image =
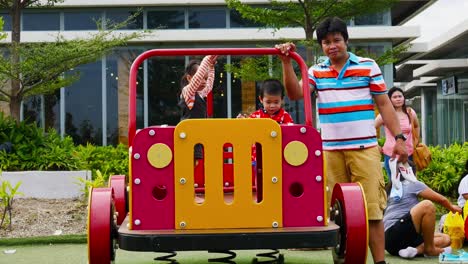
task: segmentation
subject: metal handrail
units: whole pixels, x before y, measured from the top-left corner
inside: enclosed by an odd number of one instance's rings
[[[157,56],[171,56],[194,55],[279,55],[283,54],[276,48],[199,48],[197,49],[153,49],[142,53],[135,59],[131,66],[129,80],[129,106],[128,129],[128,145],[131,146],[136,132],[136,95],[137,75],[138,69],[145,59]],[[311,100],[310,96],[304,96],[310,93],[308,82],[303,80],[302,86],[304,97],[304,102],[305,124],[311,126],[312,126],[312,115]],[[297,62],[301,71],[301,78],[304,80],[308,79],[307,67],[301,56],[295,52],[290,52],[289,56]]]

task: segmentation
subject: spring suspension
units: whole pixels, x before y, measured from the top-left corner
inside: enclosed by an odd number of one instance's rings
[[[232,264],[236,264],[236,262],[231,260],[234,259],[236,257],[236,253],[230,250],[221,250],[217,251],[215,250],[211,250],[207,252],[210,253],[217,253],[228,254],[228,256],[216,258],[212,258],[208,259],[208,262],[214,262]]]
[[[178,254],[174,251],[158,251],[158,253],[165,253],[165,255],[159,256],[154,258],[155,261],[164,261],[170,264],[180,264],[176,260],[172,258]]]
[[[279,250],[275,249],[271,249],[271,251],[263,253],[260,253],[256,254],[257,258],[254,258],[253,263],[272,264],[283,264],[284,262],[284,255],[279,252]],[[261,257],[264,258],[268,258],[265,260],[259,260],[257,259]]]

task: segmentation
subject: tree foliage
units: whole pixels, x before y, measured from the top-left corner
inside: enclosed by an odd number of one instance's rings
[[[389,8],[398,0],[375,0],[371,1],[365,0],[306,0],[288,1],[270,0],[270,6],[257,6],[245,4],[238,0],[225,0],[229,8],[237,10],[243,18],[265,25],[267,27],[278,29],[285,27],[302,27],[306,34],[306,39],[310,39],[317,26],[325,17],[336,16],[342,19],[347,20],[357,16],[378,12]]]
[[[401,53],[405,52],[410,48],[411,44],[406,44],[408,45],[399,45],[399,46],[388,49],[382,54],[380,56],[376,55],[378,54],[366,52],[368,51],[358,49],[354,51],[356,55],[363,57],[373,58],[376,62],[379,65],[383,65],[396,63],[398,61],[398,57]]]
[[[18,123],[20,115],[20,108],[21,102],[31,96],[52,93],[57,89],[68,86],[79,78],[79,73],[71,74],[65,74],[77,66],[99,60],[106,54],[111,52],[113,48],[126,45],[129,40],[142,37],[146,32],[123,32],[117,33],[116,30],[127,24],[140,13],[135,14],[122,23],[115,24],[105,21],[107,25],[106,30],[101,29],[82,38],[66,39],[59,32],[55,42],[37,43],[22,43],[20,25],[22,10],[31,7],[50,7],[57,3],[63,2],[63,0],[0,0],[0,8],[9,12],[12,20],[11,42],[4,45],[3,54],[0,58],[0,101],[8,102],[10,107],[10,114]],[[101,21],[95,22],[100,25]]]
[[[22,75],[18,76],[14,75],[14,66],[8,56],[0,57],[0,83],[2,84],[0,88],[0,101],[4,101],[9,102],[13,95],[9,89],[7,81],[16,78],[21,84],[20,88],[15,95],[23,99],[34,95],[51,93],[60,88],[69,86],[79,78],[78,74],[64,74],[68,71],[78,66],[96,61],[116,47],[123,46],[131,39],[139,37],[142,33],[122,33],[116,34],[112,31],[108,31],[100,30],[99,32],[92,34],[87,38],[67,40],[61,35],[58,36],[55,42],[37,43],[24,43],[14,48],[21,58],[18,68]]]
[[[256,57],[247,57],[243,59],[240,63],[234,64],[226,64],[225,67],[226,72],[232,72],[235,79],[236,78],[242,78],[243,80],[250,81],[263,80],[277,76],[281,76],[281,66],[280,62],[276,58],[272,58],[268,56],[260,56]]]
[[[261,25],[265,28],[272,28],[276,30],[286,27],[302,27],[305,33],[305,39],[298,43],[306,47],[306,63],[309,65],[316,63],[316,55],[320,49],[313,35],[319,23],[327,17],[336,16],[344,20],[348,20],[360,16],[384,11],[392,7],[399,0],[375,0],[371,1],[365,0],[294,0],[288,1],[270,0],[268,6],[246,4],[239,0],[225,0],[229,8],[234,9],[245,19],[250,20]],[[394,62],[399,54],[408,48],[408,46],[403,46],[392,50],[386,51],[382,58],[372,57],[382,65]],[[257,69],[262,69],[263,59],[255,59],[241,65],[254,64],[254,65],[247,66],[255,71],[243,71],[241,68],[231,68],[239,75],[245,72],[245,76],[254,76],[262,73]]]
[[[8,35],[4,32],[0,32],[0,41],[5,39],[7,36]],[[0,17],[0,29],[3,29],[4,24],[3,17]]]

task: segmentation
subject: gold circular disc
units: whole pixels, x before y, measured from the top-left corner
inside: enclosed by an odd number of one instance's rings
[[[303,143],[299,141],[290,141],[292,142],[288,143],[284,149],[284,157],[287,163],[293,166],[299,166],[301,165],[307,160],[308,156],[308,151],[307,146]]]
[[[157,144],[152,145],[148,151],[147,156],[147,158],[149,162],[153,167],[161,169],[169,165],[172,159],[172,152],[170,148],[165,144],[161,143],[157,143]]]

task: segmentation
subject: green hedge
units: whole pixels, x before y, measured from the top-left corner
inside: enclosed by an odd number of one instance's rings
[[[76,170],[80,168],[80,162],[74,151],[75,147],[71,138],[67,137],[63,139],[54,130],[50,130],[46,133],[41,129],[37,127],[35,123],[29,124],[24,122],[16,123],[11,117],[4,117],[0,112],[0,143],[9,142],[13,143],[13,150],[10,154],[0,150],[0,170],[16,171],[25,170]]]
[[[421,171],[417,172],[418,178],[434,190],[450,198],[458,198],[458,183],[465,170],[465,164],[468,159],[468,142],[464,142],[463,144],[456,143],[446,148],[443,148],[439,146],[429,146],[432,154],[432,161],[428,167]]]
[[[128,162],[128,149],[126,145],[120,144],[116,146],[96,146],[89,144],[85,146],[77,146],[75,149],[76,157],[80,162],[81,166],[80,169],[91,170],[93,173],[93,177],[96,177],[96,171],[99,170],[102,174],[106,183],[109,175],[128,175]]]
[[[0,143],[9,142],[13,144],[12,152],[8,153],[4,151],[0,151],[0,170],[9,171],[42,170],[42,171],[63,170],[91,170],[94,178],[96,175],[96,171],[100,170],[106,181],[110,175],[119,174],[128,175],[128,149],[125,145],[111,146],[96,146],[89,144],[85,146],[75,146],[71,137],[66,137],[62,139],[58,133],[52,129],[46,133],[34,124],[28,124],[24,122],[17,123],[9,117],[5,117],[0,112]]]

